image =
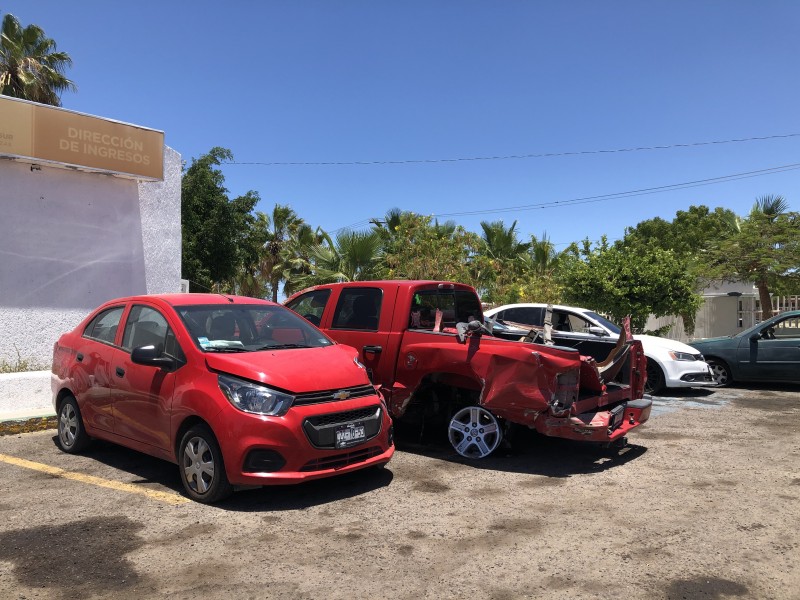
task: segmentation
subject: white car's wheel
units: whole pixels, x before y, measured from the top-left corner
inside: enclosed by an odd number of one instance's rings
[[[459,455],[472,459],[479,459],[490,455],[499,445],[502,439],[502,432],[497,418],[484,408],[477,406],[469,406],[457,411],[449,423],[448,436],[451,444]]]

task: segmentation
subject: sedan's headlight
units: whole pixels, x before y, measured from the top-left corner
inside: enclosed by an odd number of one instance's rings
[[[669,351],[668,353],[673,360],[680,361],[693,361],[698,360],[698,356],[690,353],[681,352],[673,351]]]
[[[265,386],[253,383],[233,377],[220,374],[218,378],[219,387],[232,405],[238,409],[245,412],[273,416],[282,416],[287,412],[294,400],[293,396],[274,390]]]

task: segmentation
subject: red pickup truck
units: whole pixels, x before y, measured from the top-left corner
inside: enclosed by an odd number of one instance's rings
[[[540,343],[512,341],[493,337],[484,326],[481,306],[476,290],[464,284],[433,281],[371,281],[321,285],[297,292],[285,304],[340,343],[355,347],[374,385],[378,386],[395,420],[417,420],[425,424],[433,421],[445,425],[450,442],[460,455],[470,458],[486,457],[499,446],[510,423],[521,424],[549,436],[622,445],[628,432],[648,420],[652,401],[642,398],[647,364],[640,342],[622,336],[609,357],[600,362],[573,349]]]

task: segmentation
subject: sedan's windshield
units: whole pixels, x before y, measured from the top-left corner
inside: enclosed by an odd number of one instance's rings
[[[605,327],[615,335],[619,335],[621,332],[621,328],[614,323],[594,312],[588,311],[585,314],[585,315],[595,320]]]
[[[305,320],[282,306],[256,304],[252,305],[228,305],[217,304],[209,305],[175,307],[191,336],[199,348],[206,352],[245,352],[319,347],[333,345],[332,341]]]

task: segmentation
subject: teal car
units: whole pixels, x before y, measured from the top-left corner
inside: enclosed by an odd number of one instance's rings
[[[782,313],[756,325],[734,336],[699,340],[688,344],[701,352],[712,370],[714,378],[721,387],[735,382],[758,381],[800,383],[800,310]]]

